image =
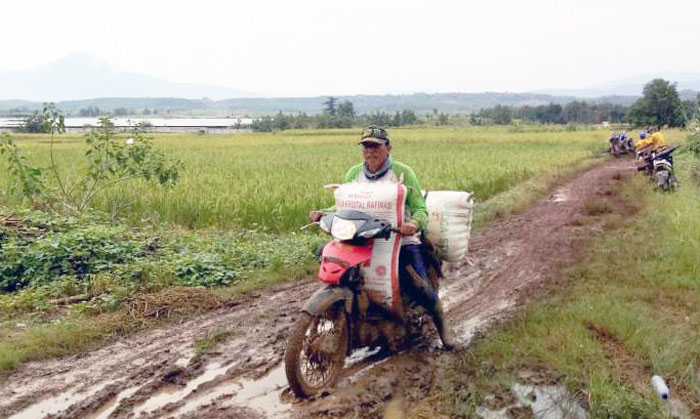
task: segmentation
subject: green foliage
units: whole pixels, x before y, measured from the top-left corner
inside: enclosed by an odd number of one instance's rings
[[[236,330],[232,329],[217,329],[206,337],[196,341],[193,346],[197,354],[202,354],[210,351],[215,345],[219,343],[227,340],[233,337],[237,334]]]
[[[145,255],[145,245],[124,227],[97,224],[89,220],[79,223],[76,219],[56,217],[48,224],[41,223],[47,216],[39,215],[35,221],[31,216],[23,219],[21,229],[6,227],[1,230],[4,234],[0,243],[0,291],[9,292],[31,285],[39,285],[67,278],[74,283],[86,280],[89,275],[113,270],[116,266],[125,264]]]
[[[344,100],[339,103],[337,109],[337,116],[351,119],[355,117],[356,115],[353,103],[348,100]]]
[[[89,107],[78,109],[78,113],[80,117],[99,117],[105,114],[106,112],[100,109],[99,107],[95,106],[87,106]]]
[[[99,119],[99,128],[91,131],[85,135],[85,143],[87,147],[85,154],[88,160],[87,174],[74,185],[70,190],[64,193],[64,197],[79,213],[88,209],[93,197],[103,189],[132,178],[139,178],[149,181],[154,181],[163,186],[172,186],[177,182],[182,165],[179,161],[169,161],[162,152],[157,151],[153,146],[151,139],[145,135],[145,126],[139,125],[130,133],[131,137],[125,141],[117,135],[110,117],[104,117]]]
[[[637,126],[652,125],[662,126],[666,125],[672,127],[681,126],[685,124],[685,119],[683,107],[677,91],[675,83],[671,83],[662,79],[654,79],[645,85],[643,92],[643,97],[637,100],[632,106],[629,112],[628,117],[629,122]]]
[[[30,133],[60,133],[65,131],[64,126],[64,117],[60,111],[56,107],[53,103],[44,103],[41,112],[37,112],[32,116],[26,118],[21,129],[23,132]]]
[[[18,147],[7,134],[3,134],[0,138],[0,155],[6,156],[8,167],[8,172],[12,181],[10,185],[10,192],[18,192],[22,198],[26,197],[30,198],[40,194],[42,192],[44,184],[41,175],[41,170],[28,162],[26,158],[20,154]]]
[[[336,104],[338,99],[334,97],[330,96],[324,103],[323,101],[324,109],[324,113],[325,113],[331,116],[336,116],[337,114],[337,106]]]
[[[206,286],[229,285],[245,280],[253,271],[270,270],[304,264],[313,259],[312,249],[322,241],[317,235],[300,235],[280,236],[254,231],[243,231],[196,236],[190,235],[171,235],[164,238],[122,225],[107,224],[95,217],[63,217],[40,212],[31,212],[14,216],[20,221],[17,226],[0,226],[0,292],[13,292],[26,287],[40,287],[48,284],[70,292],[61,282],[76,284],[75,293],[90,286],[100,274],[114,275],[123,284],[137,284],[154,280],[188,286]]]
[[[388,127],[397,127],[417,124],[420,122],[414,110],[404,109],[393,114],[383,111],[376,111],[372,113],[359,115],[355,111],[354,105],[350,100],[345,100],[338,103],[336,98],[331,97],[323,104],[327,107],[322,114],[310,116],[305,113],[300,113],[296,115],[285,115],[280,111],[274,116],[265,116],[253,119],[251,129],[255,132],[266,132],[281,131],[294,128],[347,128],[355,126],[377,125]]]
[[[696,112],[694,117],[688,125],[688,132],[686,150],[692,153],[697,157],[700,158],[700,105],[696,108]]]

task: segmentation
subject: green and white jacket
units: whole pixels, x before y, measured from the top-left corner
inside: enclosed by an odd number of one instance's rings
[[[413,170],[408,166],[398,161],[392,160],[388,171],[382,176],[376,179],[372,180],[366,177],[364,171],[364,162],[350,168],[343,179],[343,183],[354,182],[368,183],[371,182],[388,182],[397,183],[402,182],[407,189],[406,202],[406,214],[405,219],[409,220],[418,226],[418,233],[409,237],[403,237],[402,244],[420,244],[419,234],[426,228],[428,220],[428,215],[425,202],[421,192],[422,189]]]

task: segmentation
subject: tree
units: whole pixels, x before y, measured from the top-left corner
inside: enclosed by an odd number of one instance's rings
[[[405,125],[410,125],[418,123],[418,119],[414,110],[406,109],[404,109],[401,114],[402,124]]]
[[[336,116],[337,112],[336,104],[337,100],[337,98],[330,96],[324,103],[323,101],[324,109],[324,113],[328,113],[327,114],[332,116]]]
[[[634,125],[680,126],[684,125],[685,121],[682,104],[676,88],[676,84],[662,79],[654,79],[645,85],[643,92],[643,97],[637,100],[631,107],[628,119]]]
[[[354,106],[352,102],[348,100],[344,100],[338,104],[337,109],[337,115],[340,117],[354,118],[356,115],[354,108]]]
[[[396,111],[391,121],[391,124],[389,125],[396,126],[401,126],[402,124],[401,114],[397,111]]]
[[[510,124],[512,120],[513,112],[512,108],[507,106],[498,105],[493,108],[491,116],[494,124],[501,125],[505,125]]]
[[[95,117],[99,116],[103,114],[103,111],[98,107],[92,107],[90,106],[86,108],[81,108],[79,111],[79,116],[84,117]]]

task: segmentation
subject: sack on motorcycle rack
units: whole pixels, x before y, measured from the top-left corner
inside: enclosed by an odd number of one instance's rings
[[[472,193],[460,191],[430,191],[424,193],[428,215],[428,224],[425,238],[432,243],[441,259],[450,262],[456,262],[466,256],[468,249],[472,221],[473,203]]]

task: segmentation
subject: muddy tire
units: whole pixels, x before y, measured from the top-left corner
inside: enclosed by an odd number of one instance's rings
[[[620,156],[620,148],[618,144],[616,142],[611,148],[611,153],[615,158],[619,158]]]
[[[669,173],[665,171],[658,171],[655,175],[657,182],[657,186],[664,191],[669,191],[671,186],[670,185]]]
[[[293,392],[299,397],[310,397],[335,384],[344,366],[344,361],[349,349],[349,330],[348,317],[342,304],[336,304],[318,316],[313,316],[306,312],[302,312],[292,328],[285,354],[285,368],[288,381]]]

